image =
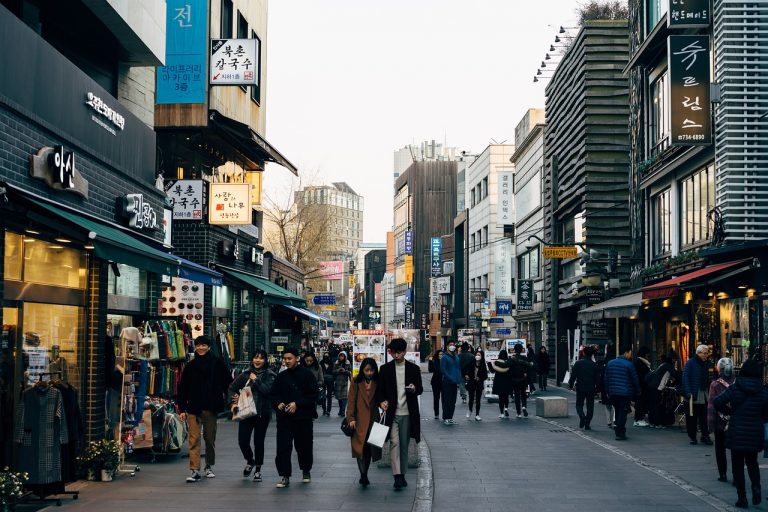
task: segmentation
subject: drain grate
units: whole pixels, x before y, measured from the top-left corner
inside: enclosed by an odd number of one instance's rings
[[[550,432],[555,433],[566,433],[570,432],[569,430],[565,429],[553,429],[555,430],[550,430]]]

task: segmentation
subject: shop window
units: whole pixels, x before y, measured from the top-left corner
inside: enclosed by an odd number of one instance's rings
[[[671,190],[667,189],[653,198],[653,248],[654,256],[664,255],[671,252]]]
[[[539,277],[539,247],[536,247],[518,257],[518,275],[519,279],[535,279]]]
[[[228,310],[232,309],[232,288],[227,286],[219,286],[213,288],[213,308],[220,309],[224,309]]]
[[[647,0],[646,7],[647,26],[646,29],[649,34],[656,26],[665,13],[667,13],[669,0]]]
[[[147,278],[146,271],[137,268],[122,264],[116,264],[120,275],[118,277],[114,272],[113,268],[110,264],[108,279],[108,293],[113,295],[136,298],[145,298],[147,291]]]
[[[653,157],[665,150],[669,145],[670,124],[669,103],[669,96],[668,73],[665,71],[659,78],[652,83],[650,89],[651,103],[649,107],[650,117],[650,124],[649,129],[651,154],[648,156]]]
[[[682,242],[683,246],[696,244],[709,240],[712,234],[712,223],[708,217],[708,213],[715,205],[715,195],[714,164],[710,165],[686,179],[682,183],[682,195],[681,199],[682,211],[681,219],[682,223]]]
[[[262,47],[260,38],[257,35],[255,31],[251,31],[251,38],[255,40],[256,57],[257,61],[254,66],[256,83],[251,88],[251,99],[259,105],[261,100],[260,91],[261,63],[261,55]]]
[[[221,27],[220,31],[222,39],[228,39],[232,38],[233,30],[233,4],[232,0],[222,0],[221,5]]]
[[[20,281],[22,276],[22,269],[23,259],[22,255],[23,243],[23,239],[22,235],[10,232],[7,232],[5,236],[4,261],[4,278],[8,280],[15,280]]]
[[[723,354],[730,352],[735,366],[740,366],[744,362],[745,357],[748,353],[751,342],[749,332],[749,301],[747,297],[740,298],[721,300],[720,305],[719,317],[720,321],[720,353]]]
[[[84,289],[86,285],[87,263],[87,257],[85,252],[72,249],[58,243],[51,243],[26,235],[21,235],[8,232],[5,238],[5,278],[38,284],[80,289]]]

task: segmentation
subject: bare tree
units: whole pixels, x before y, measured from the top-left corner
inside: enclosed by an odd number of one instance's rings
[[[629,12],[626,0],[590,0],[579,5],[576,12],[579,18],[579,25],[584,25],[585,22],[593,20],[624,20],[628,19]]]

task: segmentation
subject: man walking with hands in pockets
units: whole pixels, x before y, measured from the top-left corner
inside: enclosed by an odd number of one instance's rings
[[[385,424],[391,427],[389,434],[392,470],[395,491],[407,486],[405,478],[408,462],[408,452],[410,437],[420,443],[420,418],[418,397],[423,392],[420,367],[405,360],[407,345],[403,338],[394,338],[389,345],[389,351],[393,359],[381,367],[379,379],[374,401],[385,413]]]

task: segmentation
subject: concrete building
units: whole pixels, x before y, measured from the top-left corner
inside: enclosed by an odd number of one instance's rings
[[[448,147],[436,142],[434,139],[430,141],[424,141],[419,144],[409,144],[400,149],[394,151],[394,173],[393,177],[396,179],[414,162],[430,161],[456,161],[460,155],[459,149],[452,147]]]

